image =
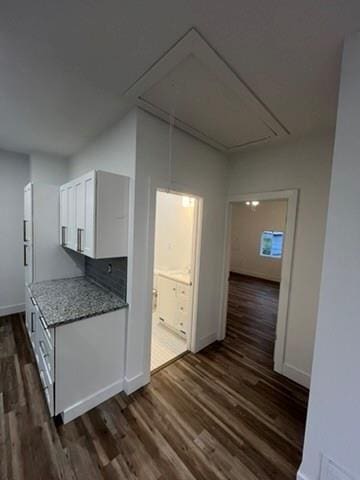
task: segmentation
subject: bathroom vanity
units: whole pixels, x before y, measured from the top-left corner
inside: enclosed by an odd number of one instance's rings
[[[185,337],[188,333],[192,311],[192,282],[189,274],[183,272],[161,271],[155,272],[155,289],[157,297],[157,315],[160,322],[171,329],[178,334]]]

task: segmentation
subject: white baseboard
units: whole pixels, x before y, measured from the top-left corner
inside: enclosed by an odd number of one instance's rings
[[[13,305],[0,307],[0,317],[14,314],[22,312],[26,311],[25,310],[25,305],[23,304],[16,304],[18,305]]]
[[[216,332],[200,338],[197,344],[195,353],[199,352],[199,351],[218,340],[218,336]]]
[[[129,378],[125,377],[124,382],[124,390],[127,395],[129,395],[137,390],[142,387],[149,383],[149,379],[142,373],[141,373],[131,378]]]
[[[85,398],[73,405],[64,410],[61,414],[64,424],[69,422],[88,411],[117,394],[124,390],[124,380],[118,380],[112,384]]]
[[[253,272],[241,270],[230,268],[230,272],[237,274],[253,277],[271,281],[275,282],[280,283],[281,279],[278,277],[276,277],[259,272]]]
[[[289,364],[285,363],[284,364],[282,370],[282,374],[287,377],[305,387],[309,389],[310,385],[311,376],[307,373]]]

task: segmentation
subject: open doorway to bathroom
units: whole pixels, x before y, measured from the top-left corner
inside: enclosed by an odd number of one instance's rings
[[[155,240],[153,294],[151,352],[151,372],[158,370],[181,356],[191,348],[192,328],[193,321],[196,260],[199,200],[194,197],[173,192],[158,190],[156,196]]]

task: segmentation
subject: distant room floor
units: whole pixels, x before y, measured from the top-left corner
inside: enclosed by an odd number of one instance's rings
[[[161,324],[154,317],[152,327],[151,363],[151,371],[155,370],[183,353],[187,350],[186,340],[170,330]]]
[[[235,341],[238,346],[251,358],[260,364],[273,370],[273,360],[275,341],[279,294],[279,284],[275,282],[260,279],[231,272],[229,286],[227,336]]]

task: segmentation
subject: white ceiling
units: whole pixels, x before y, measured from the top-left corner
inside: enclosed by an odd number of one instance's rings
[[[303,0],[296,2],[285,0],[238,0],[217,2],[206,0],[154,0],[147,2],[140,0],[123,1],[115,0],[2,0],[0,11],[0,147],[26,152],[40,150],[67,155],[76,152],[92,138],[113,123],[129,108],[122,94],[191,27],[196,27],[221,56],[274,114],[293,133],[305,133],[310,130],[323,129],[334,126],[342,41],[345,35],[360,29],[360,2],[356,0]]]

